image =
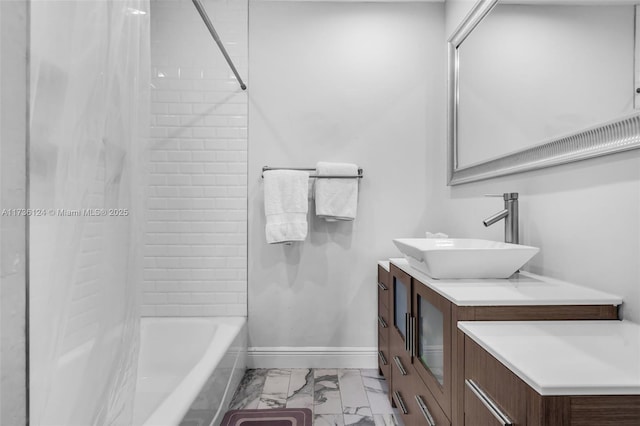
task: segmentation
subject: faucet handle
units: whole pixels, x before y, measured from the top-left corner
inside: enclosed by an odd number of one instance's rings
[[[519,194],[516,192],[510,192],[512,193],[494,194],[484,194],[485,197],[500,197],[504,199],[505,201],[512,200],[517,200]]]

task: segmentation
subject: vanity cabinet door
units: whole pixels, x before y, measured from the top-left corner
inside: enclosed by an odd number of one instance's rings
[[[394,392],[399,392],[404,382],[406,386],[411,363],[410,354],[408,346],[410,341],[408,337],[410,327],[409,323],[411,307],[411,277],[393,265],[391,264],[389,278],[389,320],[388,324],[389,346],[390,355],[388,361],[390,365],[390,395],[393,405],[400,409],[398,399],[403,398],[402,393],[396,394]]]
[[[451,368],[452,357],[451,350],[451,303],[419,281],[414,279],[412,309],[415,319],[414,332],[413,357],[412,364],[414,369],[435,397],[444,412],[451,413],[451,391],[452,387]]]
[[[409,346],[410,340],[408,337],[411,326],[410,322],[411,314],[411,300],[412,280],[410,276],[397,268],[391,264],[390,273],[390,293],[391,313],[390,334],[399,337],[404,344],[406,353],[410,350]]]

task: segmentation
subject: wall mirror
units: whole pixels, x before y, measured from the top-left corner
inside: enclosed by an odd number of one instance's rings
[[[453,185],[551,166],[633,149],[640,148],[640,77],[638,31],[639,13],[635,1],[615,0],[480,0],[448,42],[449,55],[448,134],[448,184]]]

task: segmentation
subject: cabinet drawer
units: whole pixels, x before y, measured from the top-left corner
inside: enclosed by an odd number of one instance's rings
[[[386,341],[390,340],[389,339],[389,329],[390,331],[389,322],[389,318],[388,314],[380,311],[379,310],[377,319],[378,325],[378,334],[384,335],[383,336]]]
[[[411,394],[411,382],[412,378],[400,374],[396,364],[393,362],[392,369],[392,389],[390,389],[390,394],[393,406],[395,406],[400,414],[405,425],[416,425],[420,424],[416,415],[417,413],[413,407],[409,405]]]
[[[382,266],[378,265],[377,281],[378,285],[378,301],[379,309],[382,308],[389,310],[390,279],[389,275],[390,275],[389,271],[385,270]]]
[[[385,353],[391,354],[391,347],[390,343],[389,334],[387,333],[378,333],[378,348],[381,349],[385,350]],[[389,359],[389,357],[386,358]]]
[[[524,423],[514,423],[509,415],[492,401],[490,396],[488,396],[472,381],[467,381],[464,393],[465,402],[464,407],[464,426],[493,426],[520,425],[524,425]]]
[[[378,351],[378,365],[379,369],[384,377],[388,380],[390,380],[391,374],[390,353],[388,347],[379,346]]]
[[[401,413],[405,424],[410,425],[441,426],[450,426],[451,424],[444,412],[437,403],[436,400],[418,376],[410,373],[395,380],[397,370],[394,370],[394,385],[393,400],[396,406]]]
[[[378,302],[378,313],[382,315],[385,319],[386,320],[388,319],[390,315],[390,311],[389,306],[383,304],[382,300],[379,295]],[[390,293],[387,289],[385,293]],[[379,292],[381,291],[379,288]]]
[[[391,358],[389,361],[392,370],[392,374],[395,387],[395,382],[396,378],[401,379],[407,378],[411,372],[410,367],[410,358],[401,353],[391,350]],[[412,375],[411,377],[413,378],[418,376]],[[403,383],[401,381],[397,383]]]
[[[483,349],[470,338],[465,335],[464,412],[464,426],[497,426],[510,424],[523,426],[527,424],[527,385],[512,372]]]
[[[449,426],[451,424],[445,413],[438,404],[435,397],[433,395],[420,379],[413,381],[414,385],[410,400],[410,406],[413,406],[419,413],[418,417],[421,425]]]

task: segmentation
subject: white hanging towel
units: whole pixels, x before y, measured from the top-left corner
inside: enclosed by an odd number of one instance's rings
[[[271,170],[264,172],[264,195],[266,222],[266,239],[269,244],[297,241],[304,241],[307,235],[308,229],[307,221],[309,176],[308,172],[291,170]]]
[[[358,178],[322,178],[316,179],[315,186],[315,197],[316,215],[328,221],[334,221],[339,220],[350,221],[355,219],[357,211],[358,185]],[[350,163],[340,163],[318,162],[316,168],[318,176],[328,175],[358,176],[358,166]]]

